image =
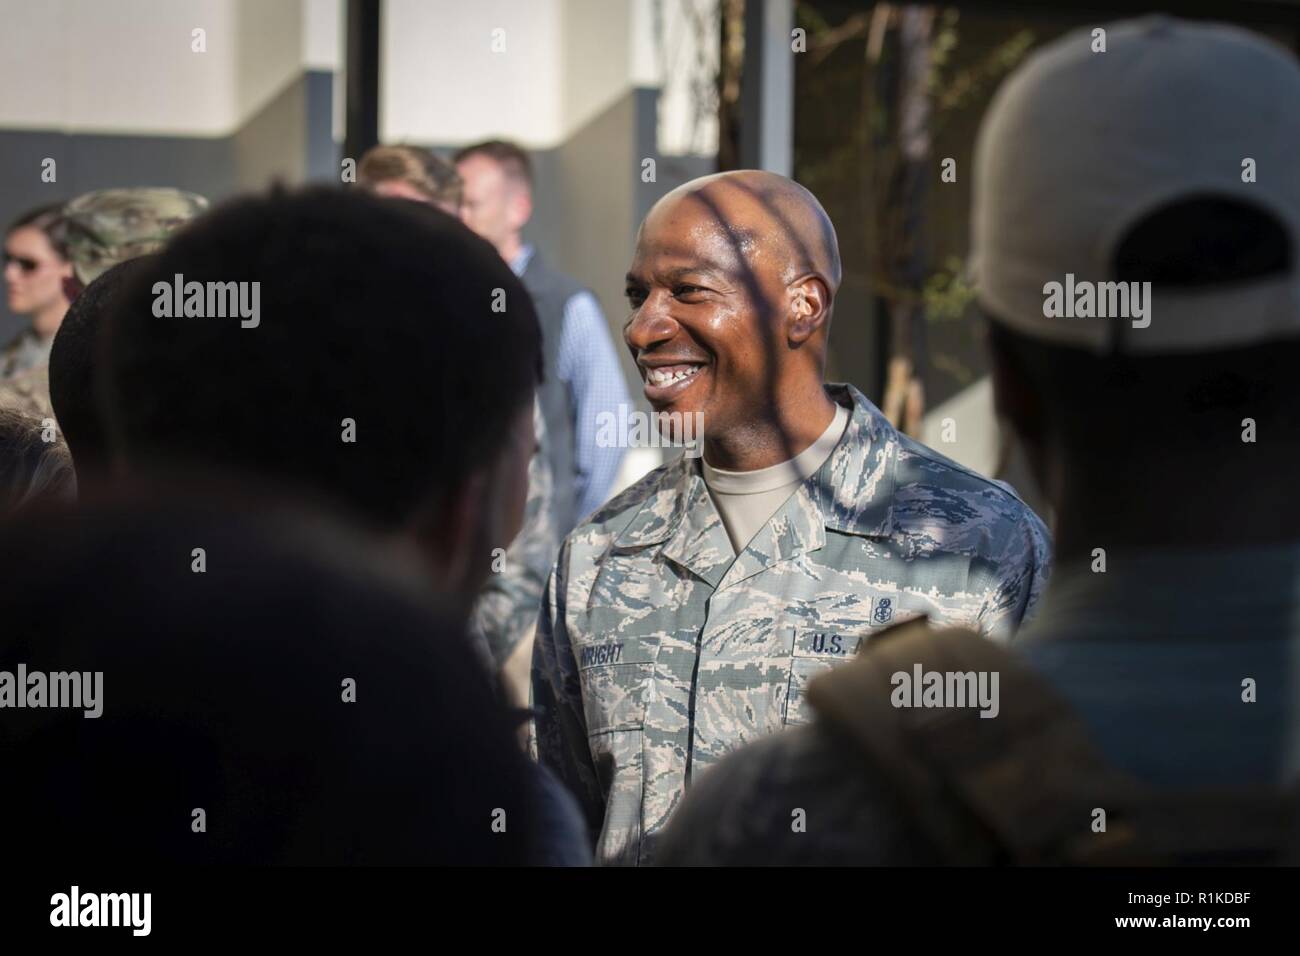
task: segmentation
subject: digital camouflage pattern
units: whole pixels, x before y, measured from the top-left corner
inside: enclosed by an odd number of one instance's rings
[[[43,339],[29,326],[21,332],[0,351],[0,380],[6,380],[35,368],[45,366],[48,362],[52,339]]]
[[[0,352],[0,407],[18,410],[40,419],[54,416],[49,393],[48,362],[52,340],[42,340],[29,328],[20,334]]]
[[[526,510],[521,529],[506,551],[501,571],[491,575],[476,603],[471,616],[470,629],[475,641],[485,643],[496,668],[500,669],[513,650],[533,633],[547,578],[556,556],[558,537],[552,500],[553,488],[550,467],[545,451],[546,432],[539,404],[534,404],[534,422],[539,446],[529,462]]]
[[[694,461],[683,457],[664,465],[608,503],[567,537],[548,586],[537,629],[534,665],[537,754],[577,795],[593,832],[598,862],[639,865],[652,861],[656,836],[680,800],[691,777],[746,743],[811,719],[802,695],[809,679],[850,658],[860,642],[892,623],[925,614],[938,624],[968,626],[996,639],[1008,639],[1036,604],[1049,570],[1049,536],[1040,519],[1005,485],[978,475],[901,434],[852,386],[827,386],[832,399],[854,410],[849,425],[828,461],[796,491],[737,557]]]
[[[54,414],[49,392],[48,365],[42,364],[27,369],[0,381],[0,407],[15,409],[21,411],[38,419],[53,418]]]
[[[136,187],[100,190],[84,194],[69,202],[64,210],[67,227],[68,251],[78,278],[85,285],[118,263],[158,251],[174,231],[208,209],[208,202],[203,196],[169,187]]]

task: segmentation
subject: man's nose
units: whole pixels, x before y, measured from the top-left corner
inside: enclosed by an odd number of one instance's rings
[[[678,332],[678,323],[669,315],[666,307],[669,297],[659,292],[652,292],[636,311],[625,328],[624,334],[625,340],[629,347],[635,351],[645,350],[672,338]]]

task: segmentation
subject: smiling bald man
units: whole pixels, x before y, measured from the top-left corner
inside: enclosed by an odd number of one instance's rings
[[[656,412],[702,417],[703,457],[677,457],[606,504],[567,537],[550,580],[536,635],[534,682],[538,758],[562,777],[584,806],[600,863],[650,863],[656,837],[695,775],[746,742],[809,719],[802,693],[809,679],[851,657],[860,644],[891,624],[925,614],[938,624],[971,626],[992,637],[1008,638],[1033,607],[1047,577],[1047,529],[1007,485],[981,477],[901,434],[854,387],[823,382],[829,326],[841,269],[834,227],[813,194],[775,173],[740,171],[696,179],[661,198],[643,221],[626,283],[631,313],[623,331]]]

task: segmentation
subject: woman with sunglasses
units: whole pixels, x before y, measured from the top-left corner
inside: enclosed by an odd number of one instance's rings
[[[0,352],[0,379],[5,379],[29,368],[45,364],[48,360],[52,340],[70,304],[63,285],[74,274],[67,256],[62,206],[57,204],[37,208],[22,215],[10,225],[5,234],[3,246],[3,272],[9,310],[29,319],[31,324]]]

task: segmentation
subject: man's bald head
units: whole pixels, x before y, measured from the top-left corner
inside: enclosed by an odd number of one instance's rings
[[[787,283],[809,273],[821,276],[833,296],[841,281],[842,273],[836,232],[822,205],[809,190],[785,176],[763,170],[742,170],[712,174],[683,184],[661,198],[646,217],[646,224],[658,215],[665,215],[681,206],[692,207],[713,221],[717,231],[746,259],[757,258],[757,264],[772,262],[778,269],[782,280]]]
[[[631,313],[623,334],[646,382],[645,397],[657,411],[704,415],[706,451],[731,437],[737,447],[756,447],[760,433],[796,439],[812,426],[819,435],[833,411],[822,387],[832,301],[842,278],[835,229],[813,194],[785,177],[762,171],[736,171],[699,178],[672,191],[657,202],[643,221],[626,281]]]

